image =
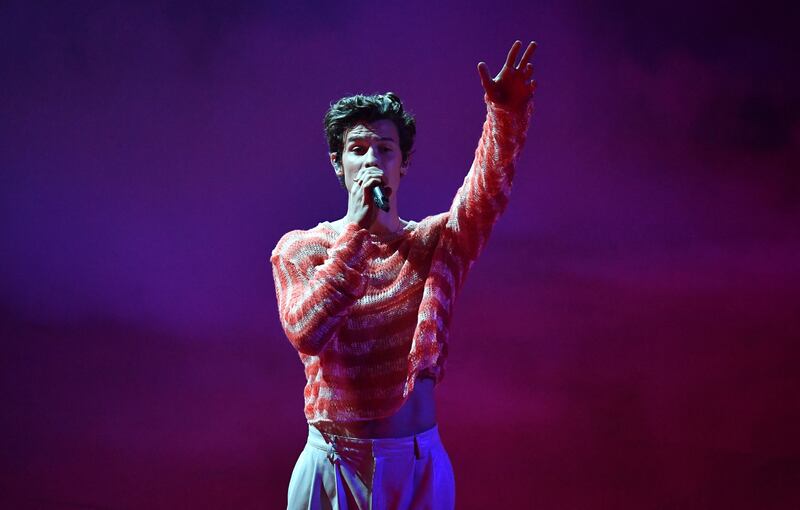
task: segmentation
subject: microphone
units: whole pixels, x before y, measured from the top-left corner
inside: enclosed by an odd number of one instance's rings
[[[390,208],[389,201],[385,194],[380,186],[373,186],[372,189],[372,193],[375,204],[381,209],[386,212],[388,212]]]

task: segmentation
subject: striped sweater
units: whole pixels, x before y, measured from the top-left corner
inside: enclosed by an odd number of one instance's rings
[[[473,164],[448,211],[408,223],[401,232],[381,237],[351,223],[338,232],[326,221],[309,230],[295,230],[283,235],[272,252],[271,260],[280,320],[287,338],[298,352],[308,379],[304,390],[305,414],[307,422],[369,420],[390,416],[402,406],[413,389],[417,377],[434,377],[437,383],[442,379],[447,352],[448,332],[456,297],[468,271],[488,239],[493,225],[506,207],[510,194],[515,162],[526,136],[532,105],[521,111],[504,110],[486,99],[487,115]]]

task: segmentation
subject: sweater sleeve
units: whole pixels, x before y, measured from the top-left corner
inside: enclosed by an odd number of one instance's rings
[[[484,97],[487,109],[487,115],[472,165],[453,201],[443,233],[443,241],[464,264],[468,265],[476,260],[487,240],[493,226],[506,207],[509,199],[516,161],[524,143],[533,106],[532,100],[519,110],[509,110],[496,105]]]
[[[292,231],[283,236],[272,252],[271,260],[280,321],[288,339],[299,352],[310,355],[317,355],[325,346],[345,318],[348,308],[366,292],[367,277],[363,274],[367,261],[374,251],[374,245],[368,241],[369,232],[351,222],[327,250],[314,238],[300,231]]]

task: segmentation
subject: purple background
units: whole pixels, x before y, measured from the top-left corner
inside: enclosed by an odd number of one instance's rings
[[[396,91],[417,116],[419,131],[414,161],[399,193],[401,217],[417,219],[446,210],[471,161],[485,112],[475,64],[483,59],[496,72],[514,38],[538,40],[536,110],[510,204],[456,304],[447,377],[437,391],[439,426],[455,467],[459,508],[617,509],[800,508],[800,421],[797,340],[800,323],[800,177],[800,108],[795,49],[787,45],[797,13],[759,2],[757,7],[691,2],[567,2],[551,6],[495,1],[468,10],[459,3],[367,3],[345,1],[307,3],[213,2],[43,2],[8,1],[0,4],[0,218],[3,244],[0,265],[2,447],[0,505],[21,509],[280,508],[307,430],[302,412],[303,367],[280,329],[268,256],[282,233],[344,216],[347,200],[327,162],[321,120],[328,103],[348,93]]]

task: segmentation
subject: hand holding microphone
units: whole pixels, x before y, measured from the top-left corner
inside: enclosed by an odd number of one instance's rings
[[[347,218],[352,222],[356,222],[363,228],[368,229],[377,218],[379,208],[387,212],[389,211],[389,197],[392,190],[382,188],[384,172],[376,167],[367,167],[361,169],[353,179],[349,194]]]

